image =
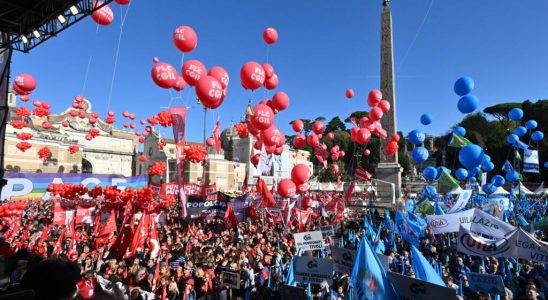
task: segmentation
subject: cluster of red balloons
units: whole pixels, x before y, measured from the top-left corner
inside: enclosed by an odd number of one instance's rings
[[[1,218],[5,218],[9,222],[12,218],[21,217],[23,212],[26,208],[27,207],[26,203],[20,201],[18,202],[14,202],[4,205],[0,206],[0,216]]]
[[[293,167],[291,174],[291,179],[283,179],[278,183],[277,190],[280,195],[285,198],[288,198],[293,196],[297,193],[301,194],[307,192],[309,187],[308,181],[311,175],[309,167],[305,164],[298,164]]]
[[[148,169],[148,174],[151,176],[156,176],[163,177],[166,170],[166,164],[163,162],[154,162]]]
[[[19,117],[29,117],[31,113],[31,111],[25,107],[23,106],[22,106],[16,109],[16,115]]]
[[[191,144],[193,145],[186,146],[184,150],[184,154],[187,160],[188,160],[193,163],[199,163],[205,160],[207,153],[207,151],[204,146],[197,144]]]
[[[139,156],[139,161],[141,162],[145,162],[149,161],[147,157],[143,154]]]
[[[79,147],[75,145],[70,145],[68,148],[68,152],[71,154],[73,154],[79,151]]]
[[[39,149],[38,153],[38,157],[44,160],[46,160],[50,158],[51,154],[51,150],[46,146],[45,146],[40,149]]]
[[[392,135],[389,141],[386,146],[386,154],[390,156],[391,156],[398,152],[399,148],[398,141],[399,143],[400,137],[397,133],[396,133]]]
[[[239,137],[242,138],[247,137],[249,133],[248,127],[247,123],[243,122],[242,123],[238,123],[234,125],[235,128]]]
[[[16,147],[22,152],[24,152],[33,146],[28,142],[24,141],[25,142],[20,142],[16,144]]]

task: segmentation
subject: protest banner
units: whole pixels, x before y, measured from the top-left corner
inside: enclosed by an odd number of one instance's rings
[[[227,287],[235,289],[239,289],[240,287],[240,274],[235,272],[223,271],[222,270],[221,277],[221,284]]]
[[[323,236],[326,237],[330,236],[334,236],[334,229],[333,225],[328,225],[324,226],[320,226],[320,230],[321,230]]]
[[[187,215],[186,217],[187,221],[206,218],[220,218],[224,217],[227,208],[227,204],[230,200],[229,196],[225,194],[220,192],[215,192],[217,193],[210,194],[205,197],[195,196],[191,196],[187,197],[186,206]]]
[[[305,288],[288,285],[283,285],[281,288],[282,299],[287,300],[302,300],[307,298],[307,293]]]
[[[202,187],[202,185],[191,183],[184,183],[183,186],[182,190],[184,191],[187,196],[199,196],[203,194],[208,195],[216,192],[216,184],[213,184]]]
[[[469,289],[476,292],[486,293],[495,295],[506,296],[506,292],[504,288],[504,284],[502,276],[498,275],[485,274],[475,273],[469,272],[467,275],[469,285]]]
[[[329,285],[333,285],[333,260],[328,259],[324,259],[306,256],[298,256],[294,264],[294,277],[296,282],[316,284],[320,284],[325,280]]]
[[[427,282],[422,280],[417,279],[392,272],[387,272],[389,280],[393,285],[396,292],[400,299],[405,300],[428,300],[433,299],[456,300],[456,290]]]
[[[298,250],[302,251],[311,250],[316,250],[323,249],[324,246],[322,232],[320,231],[310,231],[312,232],[294,233],[295,244]]]
[[[2,189],[0,200],[15,200],[34,199],[39,198],[47,201],[51,196],[46,190],[49,184],[54,183],[71,183],[74,185],[83,185],[89,188],[96,186],[106,187],[112,185],[117,186],[121,189],[128,187],[132,187],[137,190],[147,185],[147,179],[145,175],[133,176],[126,177],[126,176],[114,174],[92,174],[84,173],[80,174],[70,173],[7,173],[3,176],[7,180],[7,184]]]
[[[457,246],[457,250],[466,254],[478,256],[503,257],[516,257],[542,263],[548,263],[548,243],[543,242],[538,240],[532,235],[521,228],[516,229],[515,231],[505,237],[493,240],[486,239],[475,235],[462,226],[458,237]]]
[[[335,272],[339,272],[347,274],[351,274],[355,259],[356,251],[348,249],[343,248],[331,247],[333,262],[333,268]]]
[[[468,203],[470,198],[472,194],[472,190],[463,190],[463,192],[459,194],[458,198],[456,202],[447,212],[447,214],[450,214],[458,212],[465,208]]]
[[[516,229],[515,227],[496,218],[478,209],[472,209],[452,214],[438,215],[430,215],[426,217],[427,221],[432,233],[437,234],[459,232],[460,225],[471,231],[480,233],[497,238],[501,238]]]

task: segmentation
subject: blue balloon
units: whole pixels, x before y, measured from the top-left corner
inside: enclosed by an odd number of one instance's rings
[[[430,181],[435,179],[437,175],[438,172],[436,168],[431,166],[427,166],[423,171],[423,176],[426,180]]]
[[[474,144],[470,144],[460,149],[459,154],[458,153],[460,163],[468,169],[471,169],[481,164],[483,159],[484,153],[483,149],[479,146]]]
[[[423,143],[426,137],[426,134],[423,132],[417,129],[414,130],[409,133],[409,134],[408,138],[411,143],[415,145],[419,145]]]
[[[463,96],[469,93],[473,90],[475,84],[472,78],[467,76],[463,76],[456,81],[454,85],[454,91],[457,95],[462,96]]]
[[[522,126],[519,126],[515,128],[514,132],[518,137],[522,137],[522,136],[526,135],[527,131],[527,128],[526,128]]]
[[[470,183],[475,183],[477,181],[475,177],[470,177],[469,180]]]
[[[506,173],[506,180],[510,182],[515,182],[519,180],[519,173],[515,171],[510,171]]]
[[[535,129],[538,125],[536,121],[534,120],[529,120],[525,123],[525,127],[530,130],[531,130]]]
[[[486,184],[485,183],[482,187],[482,191],[488,195],[494,193],[496,191],[497,187],[490,183]]]
[[[544,136],[543,132],[539,131],[536,131],[531,134],[531,139],[535,141],[541,141],[544,137]]]
[[[494,186],[499,187],[504,185],[505,184],[505,180],[503,176],[499,175],[495,175],[491,180],[491,182]]]
[[[482,164],[486,164],[490,162],[491,162],[491,157],[488,155],[486,154],[485,153],[482,161]]]
[[[427,160],[429,156],[429,154],[428,150],[424,147],[420,146],[421,147],[416,147],[412,152],[412,159],[417,163],[421,163]]]
[[[523,110],[519,108],[514,108],[509,111],[508,116],[510,120],[515,121],[520,120],[523,116]]]
[[[465,128],[458,126],[453,129],[453,133],[454,133],[461,136],[465,136],[466,132]]]
[[[466,169],[462,168],[458,168],[455,173],[456,177],[460,180],[465,180],[468,176],[468,171]]]
[[[436,180],[438,180],[440,176],[441,176],[444,171],[448,173],[449,174],[451,174],[452,171],[446,167],[445,166],[441,166],[437,168],[437,175],[435,179]]]
[[[545,168],[548,168],[548,162],[545,162],[544,165]]]
[[[473,168],[473,174],[476,175],[481,173],[482,171],[480,167],[478,166],[477,166]]]
[[[431,124],[432,120],[432,116],[430,114],[426,113],[422,115],[421,114],[420,120],[421,124],[426,125],[427,125]]]
[[[479,100],[476,96],[469,94],[461,98],[458,102],[457,106],[460,112],[466,114],[466,113],[470,113],[474,111],[478,108],[479,104]]]
[[[489,172],[493,170],[494,168],[494,164],[491,162],[487,162],[487,163],[482,165],[484,170],[487,172]]]
[[[519,137],[515,134],[511,134],[507,136],[507,141],[510,145],[514,145],[519,141]]]

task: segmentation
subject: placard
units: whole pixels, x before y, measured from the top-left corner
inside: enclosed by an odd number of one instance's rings
[[[304,256],[296,256],[294,263],[294,277],[296,282],[316,284],[320,284],[325,280],[330,286],[333,285],[333,260]]]
[[[351,274],[355,259],[356,251],[349,249],[334,247],[332,249],[333,267],[334,271],[343,273],[347,274]]]
[[[322,232],[320,231],[310,231],[312,232],[294,233],[295,244],[298,250],[304,251],[309,250],[320,250],[324,248]]]
[[[333,225],[328,225],[324,226],[320,226],[320,229],[322,233],[323,237],[334,236],[334,229]]]
[[[389,280],[392,284],[397,295],[403,300],[429,300],[433,299],[454,300],[456,299],[456,290],[417,279],[392,272],[387,272]]]
[[[499,275],[485,274],[475,273],[469,272],[471,273],[467,273],[467,276],[470,290],[478,292],[491,294],[495,295],[506,296],[506,292],[504,286],[503,278]]]
[[[226,271],[222,271],[221,276],[221,284],[230,288],[237,289],[241,288],[240,287],[240,273]]]

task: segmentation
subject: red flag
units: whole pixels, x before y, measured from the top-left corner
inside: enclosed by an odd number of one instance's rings
[[[304,232],[302,218],[302,212],[300,209],[298,212],[298,231],[299,233]]]
[[[344,200],[347,201],[349,201],[351,198],[354,191],[354,190],[356,183],[353,181],[352,181],[346,192]]]
[[[75,219],[76,225],[85,224],[83,223],[91,224],[92,222],[92,212],[94,208],[95,207],[88,207],[78,206],[76,212],[76,217]]]
[[[54,248],[52,254],[58,254],[60,253],[62,249],[62,245],[64,241],[65,237],[65,229],[62,229],[61,233],[59,237],[54,246]]]
[[[66,225],[66,230],[65,237],[69,238],[73,238],[75,235],[74,220],[72,219],[70,219]]]
[[[185,137],[186,115],[186,107],[179,107],[177,108],[170,108],[170,112],[173,120],[173,130],[176,149],[177,177],[177,181],[180,190],[179,194],[181,202],[181,212],[180,217],[184,219],[187,215],[186,206],[186,196],[184,192],[185,158],[184,160]]]
[[[117,253],[117,257],[119,257],[123,256],[124,258],[128,258],[132,256],[131,249],[131,244],[133,240],[134,235],[134,231],[132,226],[128,226],[122,229],[124,234],[121,237],[120,243],[118,244],[116,248],[112,247],[115,252]]]
[[[217,154],[220,154],[221,147],[220,130],[220,118],[217,119],[216,125],[214,129],[213,133],[215,144]]]
[[[150,220],[149,215],[144,212],[143,213],[141,219],[134,235],[130,250],[132,256],[135,253],[138,248],[144,248],[146,239],[148,237],[149,233],[149,222]]]
[[[260,178],[257,181],[257,189],[260,194],[261,194],[262,198],[262,206],[266,208],[274,206],[276,202],[271,192],[265,182]]]
[[[37,243],[39,245],[41,245],[48,237],[50,233],[49,230],[49,225],[47,225],[47,226],[43,228],[42,233]]]
[[[151,218],[150,227],[150,236],[149,240],[150,258],[152,259],[156,259],[160,251],[160,247],[156,224],[154,221],[154,218]]]
[[[113,209],[110,213],[108,218],[106,222],[102,225],[98,236],[107,236],[111,234],[116,231],[116,226],[115,213]]]
[[[370,173],[364,168],[360,165],[358,165],[355,171],[354,176],[358,179],[362,180],[363,181],[367,181],[371,178],[372,174]]]
[[[249,206],[248,211],[248,217],[254,221],[259,219],[259,217],[256,209],[254,205],[253,204]]]
[[[226,228],[232,228],[237,226],[238,222],[238,220],[235,214],[231,203],[228,203],[226,211],[223,220],[224,218],[224,224]]]
[[[247,170],[245,176],[243,183],[242,182],[242,186],[241,189],[242,193],[246,193],[248,190],[248,175]]]
[[[54,206],[54,213],[53,224],[51,225],[58,225],[65,226],[66,222],[66,210],[63,208],[62,208],[60,203],[58,201]]]

